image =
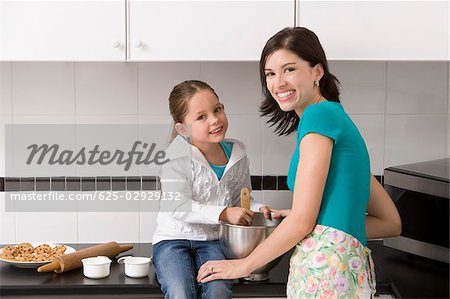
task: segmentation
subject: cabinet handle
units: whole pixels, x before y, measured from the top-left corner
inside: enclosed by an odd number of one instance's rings
[[[143,46],[143,42],[140,40],[136,40],[134,43],[134,47],[137,48],[141,48]]]
[[[121,42],[117,40],[115,42],[114,40],[111,44],[112,47],[115,48],[120,48],[121,46]]]

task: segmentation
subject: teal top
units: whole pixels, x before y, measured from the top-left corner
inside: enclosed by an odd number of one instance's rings
[[[370,164],[368,152],[364,140],[356,127],[339,102],[324,101],[308,106],[304,111],[297,129],[297,145],[292,157],[287,179],[287,185],[293,192],[300,152],[300,142],[307,133],[316,133],[330,138],[334,141],[332,152],[329,171],[323,195],[317,223],[344,231],[358,239],[362,244],[366,245],[365,224],[366,211],[370,193]]]
[[[210,163],[210,165],[213,170],[217,176],[219,181],[222,177],[226,167],[226,163],[225,165],[215,165]],[[222,142],[224,141],[220,142],[219,143],[224,151],[225,154],[228,160],[231,156],[231,155],[233,144],[228,142]]]

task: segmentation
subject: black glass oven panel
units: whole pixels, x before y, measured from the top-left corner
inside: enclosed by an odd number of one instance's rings
[[[421,193],[385,185],[386,191],[390,194],[396,205],[402,221],[402,236],[416,240],[433,244],[444,247],[449,248],[449,199],[444,198]]]

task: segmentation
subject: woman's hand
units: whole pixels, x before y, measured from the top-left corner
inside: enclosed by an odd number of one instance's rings
[[[263,213],[265,218],[268,219],[274,218],[275,219],[288,216],[291,210],[289,209],[283,210],[279,210],[272,208],[268,206],[264,206],[260,208],[260,212],[262,212]],[[273,215],[271,214],[274,213]]]
[[[205,283],[213,280],[220,279],[235,279],[248,276],[252,272],[249,268],[245,259],[237,259],[235,260],[211,260],[207,262],[201,266],[198,272],[197,281],[201,283]]]
[[[231,224],[240,225],[249,225],[251,222],[253,218],[254,212],[248,209],[237,207],[226,207],[219,216],[219,220],[227,222]]]

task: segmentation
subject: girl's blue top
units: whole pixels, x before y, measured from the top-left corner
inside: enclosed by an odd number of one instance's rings
[[[216,174],[218,178],[219,182],[222,177],[226,167],[226,163],[225,165],[215,165],[210,163],[210,165],[213,170]],[[233,144],[228,142],[222,142],[224,141],[220,142],[219,143],[224,151],[227,158],[229,159],[231,156],[231,155]]]

